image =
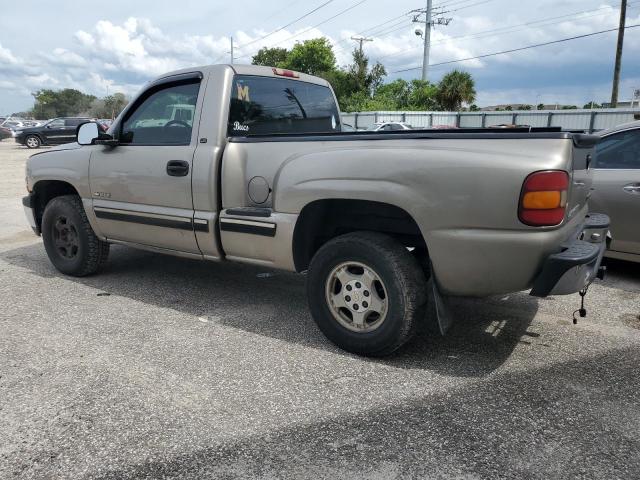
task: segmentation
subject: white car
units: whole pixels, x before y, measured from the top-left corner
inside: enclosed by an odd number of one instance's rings
[[[376,122],[371,127],[367,128],[367,131],[391,131],[408,130],[412,129],[411,125],[407,124],[403,122]]]

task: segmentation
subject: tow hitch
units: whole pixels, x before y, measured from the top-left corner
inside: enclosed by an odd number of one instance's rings
[[[585,302],[584,300],[591,282],[581,290],[579,292],[581,299],[580,308],[573,312],[573,325],[577,324],[578,320],[575,313],[579,313],[579,317],[583,318],[587,316],[587,311],[585,307]],[[601,280],[604,278],[606,271],[606,266],[600,266],[595,277]]]

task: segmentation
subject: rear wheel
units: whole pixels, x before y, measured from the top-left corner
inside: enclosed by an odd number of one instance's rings
[[[98,239],[90,225],[80,198],[75,195],[66,195],[55,198],[48,203],[43,214],[42,225],[42,234],[45,247],[48,256],[53,265],[62,273],[75,276],[85,276],[97,272],[106,262],[109,251],[109,244]]]
[[[41,144],[41,141],[39,137],[35,135],[30,135],[25,138],[25,144],[28,148],[32,149],[39,148]]]
[[[418,262],[404,246],[389,236],[372,232],[357,232],[338,237],[328,242],[314,256],[307,275],[307,294],[312,316],[324,334],[339,347],[354,353],[371,356],[383,356],[394,352],[411,338],[418,323],[426,313],[427,293],[426,277]]]

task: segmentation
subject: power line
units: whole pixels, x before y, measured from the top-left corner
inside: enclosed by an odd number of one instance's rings
[[[235,48],[241,49],[253,44],[270,36],[287,28],[297,22],[307,17],[329,4],[335,0],[327,0],[322,4],[301,16],[281,27],[263,36],[253,40],[243,45],[237,47]]]
[[[360,1],[328,18],[317,24],[293,35],[287,38],[272,44],[270,48],[277,46],[312,30],[342,15],[355,8],[363,3],[369,0],[360,0]],[[246,58],[252,55],[250,54],[246,54],[242,56],[236,58]]]
[[[455,12],[461,10],[488,3],[495,0],[483,0],[467,5],[465,5],[449,10],[440,11],[439,13],[442,14]],[[445,7],[442,8],[446,8],[446,5]]]
[[[301,0],[293,0],[295,1],[288,2],[286,7],[277,11],[276,12],[261,20],[261,23],[265,23],[282,13],[286,11],[290,11],[291,7],[299,3],[300,3]]]
[[[342,15],[355,8],[363,3],[369,0],[361,0],[353,5],[322,21],[317,24],[289,37],[274,44],[272,46],[278,45],[292,39],[297,37],[322,25]]]
[[[548,45],[562,43],[567,41],[589,37],[610,32],[617,31],[619,27],[590,33],[556,40],[517,48],[470,57],[454,60],[430,64],[430,66],[437,66],[451,64],[471,60],[485,58],[498,55],[516,52]],[[400,73],[414,70],[418,70],[422,68],[421,66],[417,66],[390,72],[391,74],[396,73]],[[640,27],[640,24],[625,26],[625,29]]]
[[[547,26],[562,23],[563,20],[557,22],[545,23],[553,20],[562,19],[588,13],[594,14],[575,19],[580,20],[596,16],[603,15],[610,12],[593,13],[601,10],[612,9],[609,5],[592,10],[579,11],[552,17],[548,17],[524,23],[477,32],[473,34],[453,36],[449,38],[430,43],[432,46],[447,43],[451,43],[452,40],[456,40],[478,38],[483,38],[489,36],[500,35],[508,33],[513,33],[528,29],[523,27],[528,27],[532,25]],[[411,48],[381,56],[377,58],[379,60],[400,55],[423,47],[420,45]],[[631,2],[627,5],[631,5],[639,2]]]
[[[411,13],[407,12],[400,15],[394,17],[386,21],[381,23],[365,29],[356,33],[356,35],[365,35],[363,34],[370,35],[371,31],[388,24],[392,22],[396,21],[401,18],[406,17]],[[334,48],[342,44],[346,43],[350,41],[350,39],[346,38],[334,44]]]
[[[433,6],[434,9],[449,8],[453,6],[470,2],[475,1],[473,0],[455,0],[450,2],[446,1],[437,4]],[[485,2],[491,1],[493,0],[482,0]]]

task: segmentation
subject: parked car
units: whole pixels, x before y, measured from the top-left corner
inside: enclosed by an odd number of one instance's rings
[[[23,122],[18,120],[10,119],[3,121],[1,127],[12,129],[10,130],[15,131],[24,127],[25,126]]]
[[[32,149],[38,148],[42,145],[56,145],[73,142],[75,141],[77,127],[82,123],[91,121],[91,118],[81,117],[62,117],[53,119],[40,126],[36,127],[24,128],[16,131],[15,141]]]
[[[448,326],[444,296],[480,296],[531,289],[531,295],[570,294],[584,289],[598,273],[608,229],[607,215],[586,214],[593,172],[586,165],[598,137],[567,132],[528,133],[517,130],[487,133],[451,131],[342,132],[339,110],[331,86],[324,79],[282,69],[248,65],[215,65],[172,72],[147,84],[118,117],[106,135],[92,122],[79,127],[77,142],[32,155],[27,163],[27,191],[23,202],[30,226],[42,237],[50,261],[62,273],[81,277],[97,272],[106,262],[111,242],[195,259],[242,262],[306,273],[307,297],[312,317],[328,338],[347,351],[374,356],[388,355],[407,342],[425,315],[428,290],[434,292],[442,331]],[[172,120],[157,126],[158,119],[166,119],[164,105],[192,105],[194,121]]]
[[[367,131],[392,131],[407,130],[411,130],[412,128],[410,125],[403,122],[376,122],[371,127],[367,128]]]
[[[0,141],[5,139],[8,138],[12,138],[13,134],[12,130],[8,128],[2,127],[0,127]]]
[[[606,253],[608,257],[640,262],[640,120],[596,133],[600,138],[596,151],[594,170],[594,189],[590,202],[592,208],[597,211],[607,213],[611,219],[611,227],[612,241]]]

